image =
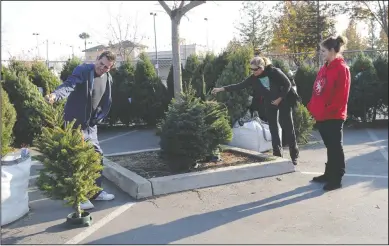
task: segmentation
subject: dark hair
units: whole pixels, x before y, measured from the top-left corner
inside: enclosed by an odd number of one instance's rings
[[[98,60],[103,59],[101,58],[105,57],[110,61],[114,61],[116,60],[116,56],[113,52],[109,51],[105,51],[103,52],[99,55]]]
[[[346,38],[342,36],[337,36],[339,37],[330,37],[325,40],[321,43],[322,46],[329,50],[334,49],[335,52],[338,53],[340,52],[342,46],[346,45],[347,41],[347,39]]]

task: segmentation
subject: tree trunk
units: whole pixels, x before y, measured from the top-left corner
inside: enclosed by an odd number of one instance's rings
[[[182,90],[182,83],[181,64],[180,53],[179,32],[179,25],[181,17],[181,16],[178,15],[174,17],[176,18],[172,18],[172,56],[173,54],[172,60],[173,70],[174,92],[174,96],[177,101],[181,96]]]

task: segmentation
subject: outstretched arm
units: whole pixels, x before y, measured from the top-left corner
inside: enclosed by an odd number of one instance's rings
[[[84,82],[83,76],[82,71],[83,73],[83,67],[81,66],[77,66],[73,71],[71,75],[59,86],[58,86],[52,94],[56,95],[55,96],[55,101],[61,100],[68,97],[72,91],[74,91],[75,88],[77,84],[80,84]]]
[[[253,79],[252,75],[251,75],[246,78],[246,79],[239,83],[235,84],[233,84],[226,86],[222,87],[226,90],[224,91],[232,92],[230,91],[235,91],[247,88],[251,84],[251,80]]]

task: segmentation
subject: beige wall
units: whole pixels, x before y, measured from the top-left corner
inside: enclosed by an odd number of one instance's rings
[[[97,50],[95,51],[90,51],[86,52],[85,59],[87,61],[95,61],[99,55],[104,51],[102,50]],[[133,60],[143,51],[144,51],[144,48],[134,48],[129,55],[129,58]],[[109,49],[103,49],[111,51],[117,55],[117,61],[119,62],[123,61],[122,57],[119,54],[119,53],[118,49],[107,48]]]

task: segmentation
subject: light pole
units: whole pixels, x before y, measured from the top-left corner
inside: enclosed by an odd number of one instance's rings
[[[209,27],[208,23],[208,19],[206,16],[204,19],[206,22],[206,26],[207,24],[206,29],[206,37],[207,51],[209,51],[209,30],[208,26]]]
[[[72,60],[74,57],[74,46],[72,45],[68,46],[72,48]]]
[[[159,77],[159,67],[158,58],[157,43],[156,29],[156,25],[155,18],[157,14],[152,12],[150,12],[150,15],[154,16],[153,17],[154,24],[154,28],[155,44],[155,49],[156,63],[155,67],[156,67],[157,74]]]
[[[46,50],[47,62],[47,66],[49,69],[49,47],[48,38],[46,41]]]
[[[33,33],[34,36],[36,36],[37,46],[37,58],[40,56],[39,51],[39,38],[38,40],[39,33]]]

